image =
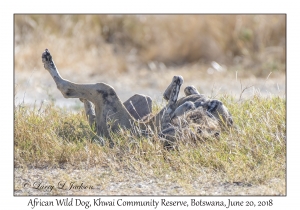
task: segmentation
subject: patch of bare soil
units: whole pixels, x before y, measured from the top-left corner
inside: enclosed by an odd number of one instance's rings
[[[257,77],[240,77],[238,72],[216,72],[213,74],[209,74],[204,70],[198,70],[197,67],[185,68],[179,69],[174,69],[151,71],[147,69],[142,69],[137,71],[120,74],[97,74],[88,71],[73,71],[65,69],[61,70],[62,77],[76,83],[94,83],[103,82],[112,86],[122,101],[125,101],[133,95],[137,93],[147,95],[158,102],[162,102],[162,96],[164,91],[174,75],[182,75],[184,79],[184,83],[181,91],[179,97],[183,96],[183,91],[184,87],[191,85],[195,86],[201,93],[214,98],[223,94],[227,94],[239,99],[243,91],[242,97],[246,98],[258,93],[263,96],[278,96],[285,97],[286,86],[285,81],[285,74],[281,73],[271,73],[267,78]],[[23,102],[32,105],[35,103],[38,107],[43,102],[55,102],[55,105],[62,107],[83,107],[82,103],[77,99],[65,99],[57,88],[49,73],[41,67],[41,69],[30,72],[26,71],[19,71],[15,73],[15,104],[17,105]]]
[[[182,184],[172,182],[167,175],[163,178],[140,176],[131,171],[116,173],[104,168],[94,168],[86,170],[58,169],[26,169],[16,168],[15,171],[14,195],[18,196],[35,195],[109,195],[285,195],[285,180],[278,179],[274,178],[265,184],[259,185],[253,185],[249,183],[234,182],[234,183],[223,182],[216,178],[216,174],[199,175],[198,179],[189,184]]]

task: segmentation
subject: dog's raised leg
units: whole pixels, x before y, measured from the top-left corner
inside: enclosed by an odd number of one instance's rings
[[[97,127],[97,135],[106,137],[110,139],[109,131],[107,125],[109,118],[112,123],[110,124],[110,128],[113,132],[117,130],[121,127],[126,128],[131,128],[132,124],[133,118],[128,112],[122,103],[112,87],[104,83],[88,84],[77,84],[64,79],[60,75],[52,59],[50,52],[46,49],[42,55],[42,60],[44,64],[44,68],[49,72],[56,84],[58,89],[59,89],[65,98],[79,98],[87,100],[91,102],[95,105],[95,111]],[[112,141],[109,142],[112,144]]]

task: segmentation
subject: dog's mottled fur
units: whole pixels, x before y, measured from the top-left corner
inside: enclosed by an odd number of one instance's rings
[[[183,116],[190,116],[188,123],[201,124],[199,121],[201,119],[199,109],[201,109],[205,116],[212,120],[212,122],[224,123],[229,126],[233,124],[231,115],[221,101],[208,99],[203,95],[199,93],[195,87],[191,86],[186,87],[184,91],[186,96],[182,98],[178,99],[180,88],[183,83],[183,78],[180,76],[174,76],[171,83],[167,88],[163,95],[163,96],[168,102],[166,106],[157,114],[144,121],[138,120],[132,116],[121,101],[113,88],[109,85],[104,83],[88,84],[77,84],[64,79],[60,75],[54,63],[50,52],[46,49],[42,55],[42,61],[44,64],[44,68],[49,71],[57,86],[65,98],[79,98],[84,104],[87,117],[91,126],[95,125],[99,137],[106,137],[110,140],[110,144],[114,145],[109,135],[109,131],[115,132],[121,128],[130,129],[134,126],[137,126],[146,132],[150,129],[155,132],[160,133],[162,137],[172,137],[171,140],[177,135],[179,126],[174,122]],[[198,112],[198,122],[194,118],[193,122],[193,116],[196,117]],[[183,126],[184,130],[189,127]]]

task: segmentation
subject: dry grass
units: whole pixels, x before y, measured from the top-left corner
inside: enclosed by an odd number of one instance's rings
[[[183,66],[188,64],[207,65],[214,61],[230,69],[237,70],[253,75],[266,77],[270,72],[285,72],[286,16],[282,15],[15,15],[15,71],[29,71],[40,66],[40,57],[41,51],[48,47],[56,57],[56,63],[61,68],[73,68],[81,71],[89,70],[90,74],[108,73],[113,74],[125,72],[136,71],[142,68],[164,70],[171,67]]]
[[[223,189],[219,194],[262,194],[285,195],[286,157],[286,146],[285,99],[277,97],[267,98],[256,96],[244,101],[236,101],[232,98],[224,95],[220,99],[226,104],[234,117],[235,126],[228,130],[223,131],[218,139],[209,138],[204,141],[193,143],[187,139],[178,143],[178,151],[169,151],[165,150],[157,135],[149,138],[132,136],[128,132],[112,135],[116,146],[112,149],[106,146],[102,147],[92,141],[94,134],[90,129],[83,113],[72,113],[66,110],[58,109],[52,106],[30,108],[20,105],[15,108],[15,170],[25,170],[24,174],[33,173],[31,169],[38,170],[43,167],[47,171],[60,171],[65,174],[62,169],[85,171],[81,179],[90,184],[103,187],[97,193],[120,194],[136,194],[136,184],[146,180],[155,180],[157,187],[149,191],[141,189],[141,194],[182,194],[201,194],[197,188],[204,185],[208,188],[217,185]],[[227,192],[225,186],[234,184],[238,182],[237,186],[254,186],[258,187],[265,186],[270,190],[262,192],[256,190],[250,191],[244,188]],[[104,187],[115,183],[124,183],[130,186],[125,191],[111,192]],[[181,193],[171,190],[161,193],[161,190],[175,185],[182,189]],[[103,171],[91,180],[87,177],[95,170]],[[55,182],[56,177],[48,174],[46,182]],[[21,181],[17,180],[16,192],[21,189]],[[207,190],[205,194],[215,194],[214,192]],[[62,194],[65,192],[52,192],[52,194]],[[68,177],[66,181],[72,180],[72,176]],[[35,194],[41,193],[38,190]]]

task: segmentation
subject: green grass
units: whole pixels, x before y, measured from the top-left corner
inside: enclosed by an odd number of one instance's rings
[[[223,131],[218,139],[210,138],[203,142],[192,143],[187,139],[178,143],[178,150],[172,151],[165,150],[157,135],[149,138],[143,137],[138,138],[125,131],[121,134],[115,133],[113,137],[115,144],[114,148],[100,146],[92,140],[95,135],[89,127],[83,111],[76,113],[49,105],[39,108],[31,108],[19,105],[15,109],[15,136],[14,143],[15,147],[14,160],[15,168],[59,168],[68,166],[74,169],[108,168],[116,180],[122,179],[122,171],[129,170],[142,177],[165,178],[168,174],[168,181],[175,182],[187,188],[202,174],[211,174],[210,179],[216,179],[221,182],[240,182],[255,185],[266,184],[273,179],[285,180],[286,170],[286,104],[285,99],[278,97],[265,97],[255,96],[243,101],[237,101],[226,94],[218,98],[223,101],[231,112],[234,118],[234,127]]]

